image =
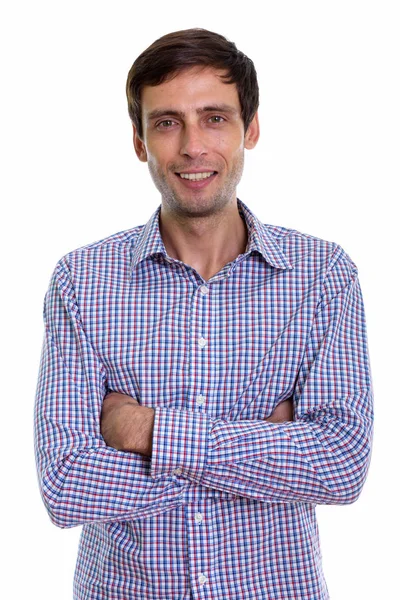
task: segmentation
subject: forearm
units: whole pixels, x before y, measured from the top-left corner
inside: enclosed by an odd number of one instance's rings
[[[155,480],[161,480],[177,467],[182,469],[182,478],[218,490],[258,500],[273,502],[349,503],[357,498],[362,488],[368,467],[371,445],[371,419],[361,420],[348,412],[344,413],[340,409],[324,410],[314,416],[314,420],[308,422],[304,420],[291,423],[273,424],[262,421],[240,421],[232,422],[208,419],[205,415],[175,411],[170,415],[166,409],[157,410],[153,442],[152,475]],[[168,446],[168,452],[157,451]]]
[[[116,392],[110,392],[105,398],[102,406],[101,419],[101,433],[103,438],[107,445],[118,450],[137,453],[147,457],[151,456],[152,450],[152,442],[154,422],[154,409],[149,407],[140,406],[136,399],[127,395]]]
[[[87,523],[103,521],[121,521],[135,519],[156,514],[170,510],[181,503],[181,496],[188,484],[172,476],[157,483],[149,477],[150,470],[148,462],[142,457],[132,454],[115,451],[105,447],[94,450],[72,452],[62,458],[62,463],[49,463],[40,475],[42,494],[52,522],[60,527],[71,527]]]
[[[122,393],[110,392],[106,397],[103,403],[101,417],[101,434],[107,445],[118,450],[138,453],[150,457],[152,453],[155,413],[153,408],[141,406],[135,398]],[[290,398],[278,404],[269,417],[264,420],[271,423],[289,422],[293,420],[293,400]]]
[[[150,476],[150,462],[148,458],[136,453],[119,451],[106,445],[100,434],[96,420],[81,423],[78,430],[75,423],[64,414],[63,422],[49,411],[48,397],[53,395],[52,377],[42,381],[46,391],[39,385],[36,413],[36,442],[38,473],[43,499],[53,523],[61,527],[69,527],[91,522],[129,520],[169,510],[181,503],[181,496],[188,484],[172,475],[156,483]],[[87,399],[75,397],[71,394],[65,401],[68,406],[87,406]],[[88,419],[92,418],[89,412]]]

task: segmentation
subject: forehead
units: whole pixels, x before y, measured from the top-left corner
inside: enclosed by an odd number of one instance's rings
[[[226,83],[223,77],[225,71],[207,67],[193,67],[179,72],[170,79],[156,86],[143,86],[141,97],[143,116],[156,109],[169,108],[183,112],[192,109],[196,109],[206,105],[225,104],[240,112],[240,103],[236,83]]]

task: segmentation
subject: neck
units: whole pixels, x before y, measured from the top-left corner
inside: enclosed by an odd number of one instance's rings
[[[246,226],[238,211],[236,199],[219,213],[200,217],[187,217],[170,212],[163,203],[160,214],[160,231],[167,252],[169,256],[181,261],[195,269],[206,281],[221,270],[226,264],[234,260],[239,254],[244,253],[247,243],[247,233]]]

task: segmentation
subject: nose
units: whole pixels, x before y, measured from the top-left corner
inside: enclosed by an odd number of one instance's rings
[[[187,156],[193,159],[197,158],[200,156],[207,154],[207,149],[206,144],[205,135],[197,125],[191,124],[186,124],[182,131],[180,154],[183,156]]]

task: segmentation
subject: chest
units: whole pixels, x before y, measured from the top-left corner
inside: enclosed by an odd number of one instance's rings
[[[207,282],[156,266],[152,272],[140,272],[128,280],[97,280],[80,293],[79,304],[86,334],[107,372],[109,388],[135,396],[144,405],[159,405],[207,411],[212,417],[229,417],[240,406],[242,418],[259,418],[270,411],[270,402],[290,395],[294,385],[315,311],[315,305],[318,292],[315,281],[300,281],[299,274],[270,267],[256,269],[244,265],[229,276]]]

